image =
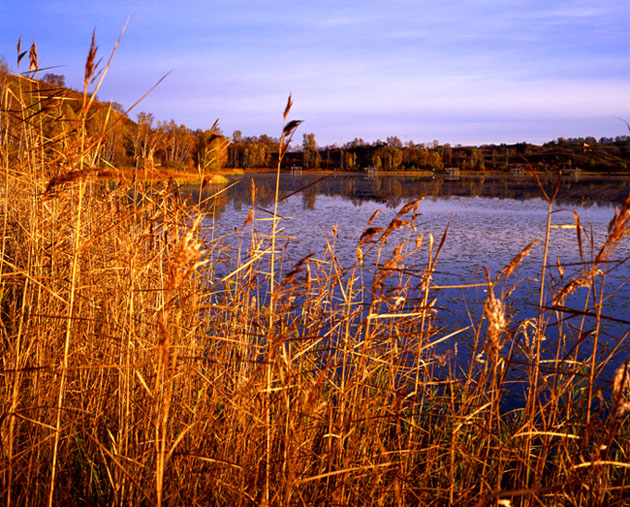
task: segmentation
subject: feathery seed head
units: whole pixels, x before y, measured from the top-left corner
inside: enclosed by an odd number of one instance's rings
[[[613,383],[612,398],[613,402],[617,405],[617,415],[621,416],[630,410],[630,374],[628,366],[628,362],[626,362],[616,370]]]
[[[487,355],[491,359],[492,363],[496,363],[502,346],[502,337],[507,327],[507,319],[505,313],[505,307],[502,301],[495,297],[492,288],[490,288],[488,297],[485,304],[484,312],[488,321],[487,338],[485,345]]]

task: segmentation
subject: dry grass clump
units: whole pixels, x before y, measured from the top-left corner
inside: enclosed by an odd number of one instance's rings
[[[605,301],[603,287],[614,245],[628,235],[627,206],[616,217],[602,252],[556,285],[549,285],[544,261],[538,317],[523,322],[511,307],[509,278],[534,245],[528,245],[494,281],[488,275],[488,297],[482,319],[449,336],[436,327],[438,290],[432,278],[444,241],[416,231],[417,202],[404,207],[385,229],[366,225],[354,262],[345,267],[335,255],[335,230],[323,241],[322,253],[288,266],[280,246],[281,223],[276,211],[271,236],[260,232],[254,187],[251,212],[244,226],[229,237],[212,238],[203,213],[221,196],[188,199],[172,181],[140,187],[136,182],[101,183],[93,177],[99,162],[99,135],[81,129],[89,108],[76,120],[78,128],[55,130],[54,144],[44,127],[57,119],[36,100],[38,81],[24,79],[19,90],[2,87],[1,121],[12,133],[2,138],[2,204],[0,387],[0,492],[3,504],[338,505],[365,504],[409,505],[613,505],[628,497],[627,369],[617,374],[611,396],[606,394],[601,374],[626,337],[602,352],[596,341]],[[586,281],[589,291],[581,310],[564,308],[565,295]],[[96,56],[93,42],[86,72],[86,84],[91,81]],[[510,410],[505,403],[521,389],[524,403]],[[298,123],[287,122],[284,134],[290,135]]]

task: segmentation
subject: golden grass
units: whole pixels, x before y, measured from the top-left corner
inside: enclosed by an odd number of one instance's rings
[[[147,185],[123,178],[106,184],[96,178],[100,134],[82,130],[87,107],[74,128],[51,128],[58,117],[35,100],[37,83],[26,80],[19,91],[2,85],[0,75],[2,138],[2,198],[0,388],[0,495],[5,505],[135,505],[139,504],[226,505],[447,505],[619,505],[629,494],[626,368],[618,371],[611,396],[598,391],[597,377],[626,337],[603,353],[597,339],[605,302],[603,288],[613,248],[629,234],[630,198],[611,223],[609,238],[575,276],[541,277],[538,318],[521,322],[509,307],[508,281],[533,245],[528,245],[494,281],[488,277],[488,297],[482,321],[446,337],[434,326],[436,289],[431,281],[444,241],[416,230],[417,202],[404,207],[386,229],[367,226],[352,264],[342,267],[335,256],[335,229],[322,243],[323,253],[287,267],[275,236],[260,235],[254,207],[242,229],[227,237],[213,237],[203,218],[214,197],[189,202],[173,180]],[[596,316],[596,328],[567,325],[563,300],[577,285],[590,288],[582,310]],[[501,403],[511,392],[509,373],[523,372],[528,388],[522,408],[506,413]],[[455,362],[456,340],[466,333],[474,344],[469,363]],[[395,233],[404,237],[388,257],[384,245]],[[542,342],[552,326],[557,327],[558,343]],[[90,50],[86,75],[93,73],[94,51]],[[552,347],[551,359],[544,355],[543,346]],[[286,136],[297,124],[287,122]],[[451,353],[438,346],[452,343]]]

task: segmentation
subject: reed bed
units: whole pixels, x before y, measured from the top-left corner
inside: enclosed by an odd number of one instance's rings
[[[627,333],[604,351],[597,340],[606,305],[606,272],[626,266],[614,260],[614,249],[630,233],[630,198],[616,214],[604,245],[590,245],[575,218],[583,262],[570,271],[542,259],[537,318],[520,321],[510,305],[511,289],[518,280],[518,267],[533,245],[527,245],[501,273],[487,276],[487,297],[482,318],[459,332],[446,334],[436,326],[438,291],[432,278],[444,242],[416,228],[417,201],[402,208],[386,229],[366,224],[353,261],[345,264],[335,256],[335,227],[323,241],[321,254],[288,264],[282,248],[282,220],[272,211],[272,233],[262,234],[261,221],[270,218],[256,204],[256,188],[252,188],[252,210],[242,228],[228,237],[214,237],[205,218],[220,194],[191,200],[174,182],[141,183],[121,178],[110,184],[97,179],[100,141],[107,131],[87,132],[96,49],[93,43],[86,69],[84,104],[74,121],[59,117],[54,100],[43,101],[36,80],[20,79],[18,88],[2,83],[2,203],[0,387],[0,495],[4,505],[450,505],[622,505],[630,495],[629,373],[623,365],[614,379],[603,379],[603,368],[622,350]],[[518,376],[524,404],[505,409]],[[564,304],[579,288],[583,307],[568,309]],[[468,363],[456,357],[457,346],[471,348]],[[288,104],[284,140],[298,125],[288,121]],[[539,239],[548,247],[550,223]],[[551,217],[555,195],[545,193]],[[36,51],[31,50],[30,67],[36,73]]]

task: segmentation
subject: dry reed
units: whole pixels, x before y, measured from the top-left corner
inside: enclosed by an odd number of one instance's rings
[[[11,134],[2,138],[2,206],[0,386],[0,494],[3,505],[83,504],[282,505],[615,505],[630,495],[627,368],[619,369],[609,392],[602,383],[603,367],[613,357],[598,348],[596,339],[605,299],[601,289],[614,247],[628,235],[628,201],[612,222],[608,239],[582,270],[559,287],[549,285],[546,256],[541,272],[538,317],[524,321],[510,309],[510,290],[498,292],[534,245],[530,243],[489,286],[484,316],[461,331],[446,336],[436,325],[438,290],[431,280],[447,233],[439,241],[416,230],[418,201],[403,208],[386,229],[367,224],[354,263],[343,267],[335,255],[335,230],[323,243],[322,253],[287,267],[278,241],[280,218],[274,207],[272,236],[260,234],[254,187],[251,211],[242,229],[227,237],[214,238],[203,216],[214,196],[190,202],[174,183],[105,183],[94,178],[99,162],[99,139],[108,127],[87,132],[87,106],[73,129],[52,109],[42,108],[36,79],[14,78],[17,88],[2,80],[0,122]],[[577,327],[563,325],[567,317],[582,314],[559,305],[580,285],[590,288],[582,310],[595,317],[594,327],[583,318]],[[93,39],[86,68],[85,102],[96,71],[96,47]],[[514,384],[525,388],[524,405],[506,409]],[[286,120],[292,104],[288,99],[283,140],[290,137],[300,123]],[[32,44],[30,69],[37,70],[36,48]],[[555,321],[558,337],[544,342]],[[397,242],[389,256],[385,241]],[[470,361],[454,357],[458,347]],[[627,335],[617,337],[616,352]],[[586,337],[595,343],[586,352]],[[554,198],[547,195],[551,215]]]

